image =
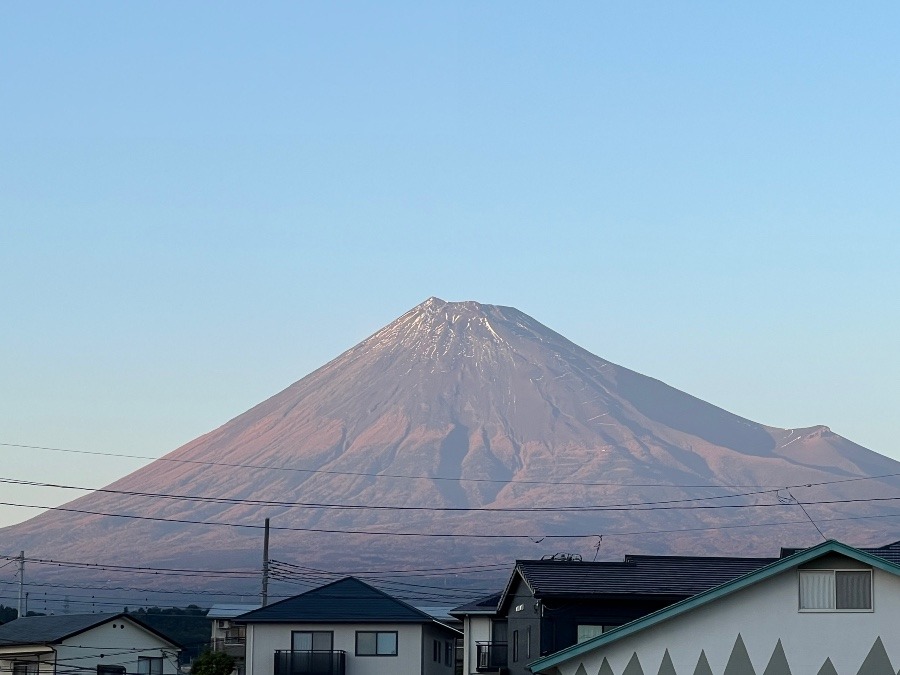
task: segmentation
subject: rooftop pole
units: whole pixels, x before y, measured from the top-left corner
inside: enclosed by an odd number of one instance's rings
[[[269,518],[265,518],[264,539],[263,560],[262,579],[262,587],[261,602],[262,606],[266,606],[268,598],[269,563],[269,529],[270,522]]]

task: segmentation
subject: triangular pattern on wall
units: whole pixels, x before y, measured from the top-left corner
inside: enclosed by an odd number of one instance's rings
[[[739,633],[734,644],[732,651],[725,668],[724,675],[756,675],[756,674],[741,635]]]
[[[587,672],[583,663],[582,664],[581,663],[576,671],[575,675],[587,675]]]
[[[677,675],[675,668],[668,650],[666,648],[658,671],[658,675]]]
[[[888,655],[881,639],[879,635],[876,640],[856,675],[894,675],[894,670]]]
[[[764,671],[763,675],[792,675],[783,647],[781,640],[779,639]]]
[[[837,675],[836,670],[832,663],[830,658],[826,658],[826,659],[819,671],[817,675]]]
[[[635,652],[632,656],[622,674],[623,675],[644,675],[644,672],[640,663],[637,653]]]
[[[702,649],[696,666],[693,675],[713,675],[707,658],[704,651]]]
[[[604,657],[598,672],[598,675],[614,675],[611,667],[606,657]],[[900,673],[897,674],[900,675]]]

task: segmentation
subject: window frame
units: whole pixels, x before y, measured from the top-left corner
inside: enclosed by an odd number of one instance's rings
[[[870,613],[875,611],[874,604],[875,599],[874,588],[874,574],[871,568],[864,569],[856,568],[803,568],[798,571],[797,582],[798,600],[798,613]],[[869,608],[837,608],[837,573],[868,573],[869,583]],[[831,572],[833,578],[832,589],[832,607],[826,608],[806,608],[802,607],[803,602],[801,577],[806,573],[826,573]]]
[[[446,666],[452,666],[454,661],[453,649],[454,645],[451,641],[444,641],[444,662]]]
[[[291,630],[291,636],[290,651],[293,652],[334,652],[334,631],[310,630]],[[295,635],[300,634],[310,634],[310,644],[313,648],[309,650],[302,650],[294,649],[294,643]],[[314,647],[316,634],[326,634],[330,636],[330,642],[331,646],[329,650],[316,650]]]
[[[399,638],[398,631],[358,630],[355,633],[355,656],[360,657],[399,657]],[[360,648],[359,639],[361,634],[371,635],[375,635],[375,653],[367,653],[360,652]],[[379,653],[379,635],[392,635],[394,640],[393,653]]]
[[[10,672],[15,675],[18,670],[19,675],[23,675],[22,670],[24,667],[24,675],[37,675],[40,671],[40,661],[28,661],[18,660],[12,662]]]
[[[512,662],[517,663],[519,659],[518,660],[519,642],[519,631],[514,629],[512,637]]]
[[[164,671],[164,660],[162,656],[138,656],[138,660],[137,671],[138,675],[163,675]],[[153,668],[154,664],[158,666],[158,672],[154,672]],[[146,664],[147,668],[146,673],[142,668],[142,664]]]

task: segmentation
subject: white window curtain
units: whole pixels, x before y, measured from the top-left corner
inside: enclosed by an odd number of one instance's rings
[[[834,571],[800,571],[800,609],[821,610],[834,609],[835,587],[835,580]]]

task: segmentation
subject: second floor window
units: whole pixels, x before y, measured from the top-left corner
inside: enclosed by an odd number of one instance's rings
[[[138,659],[138,675],[162,675],[163,671],[163,661],[162,657],[150,657],[140,656]]]
[[[293,631],[291,635],[292,636],[291,647],[292,651],[333,651],[333,632],[329,631]]]
[[[398,656],[398,633],[395,631],[356,631],[356,656]]]
[[[799,574],[799,607],[801,611],[872,611],[872,570],[801,570]]]

